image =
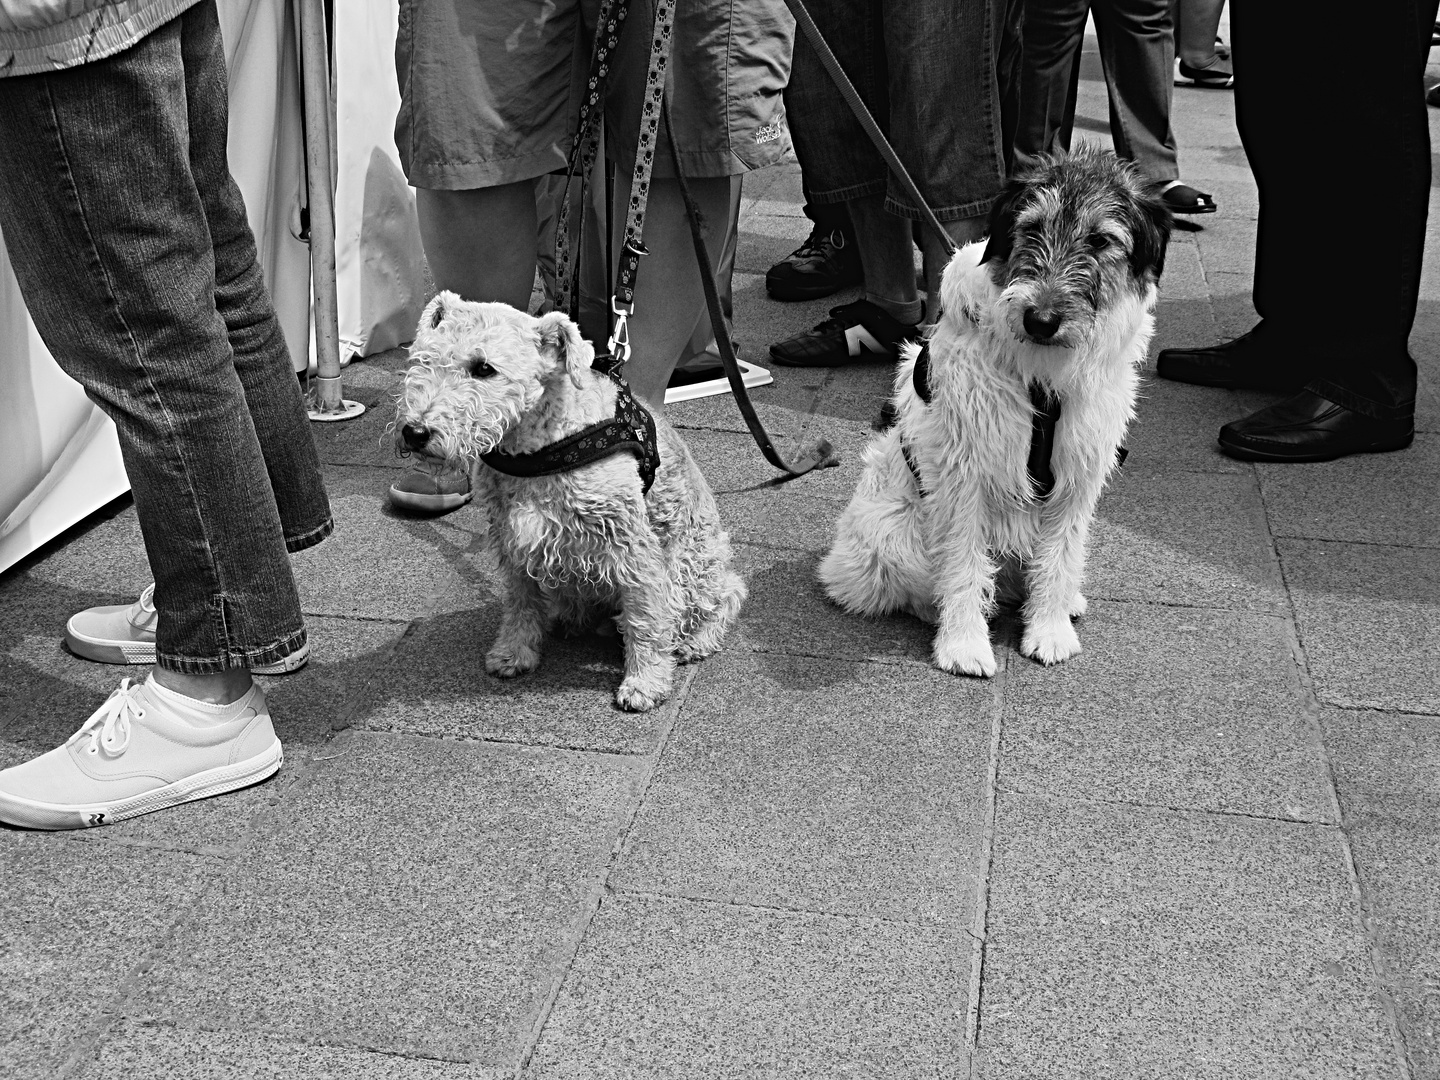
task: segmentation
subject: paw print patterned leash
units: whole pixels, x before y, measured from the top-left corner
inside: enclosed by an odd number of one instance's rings
[[[605,357],[597,357],[597,365],[602,371],[621,367],[630,355],[628,319],[634,312],[634,295],[640,257],[647,254],[642,237],[670,57],[672,51],[677,0],[656,0],[649,56],[618,277],[610,304],[615,320]],[[609,64],[627,15],[625,0],[605,0],[598,18],[591,65],[575,143],[572,148],[556,233],[557,309],[570,312],[573,318],[578,289],[569,239],[569,185],[578,168],[582,192],[597,155],[599,122],[602,115]]]
[[[573,262],[569,222],[571,202],[569,196],[571,184],[578,172],[582,203],[598,152],[600,127],[611,57],[617,47],[627,14],[627,0],[604,0],[598,15],[589,73],[579,115],[577,130],[568,161],[565,186],[560,202],[555,243],[557,296],[556,309],[578,317],[575,305],[578,294],[578,265]],[[583,214],[579,241],[583,243]]]

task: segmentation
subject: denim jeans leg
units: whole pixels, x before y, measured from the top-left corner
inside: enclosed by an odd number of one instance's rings
[[[206,0],[125,51],[89,65],[0,81],[0,222],[28,308],[53,355],[115,422],[156,587],[158,663],[173,670],[199,674],[275,662],[303,646],[306,637],[275,493],[216,293],[216,256],[191,156],[210,139],[224,139],[224,129],[190,131],[181,25],[190,18],[214,19],[213,0]]]
[[[293,553],[321,542],[334,528],[304,401],[283,335],[262,276],[241,193],[229,172],[226,154],[228,127],[228,82],[219,23],[213,3],[201,3],[182,18],[181,45],[185,71],[191,169],[204,207],[215,260],[215,306],[225,323],[234,360],[264,458],[288,550]]]

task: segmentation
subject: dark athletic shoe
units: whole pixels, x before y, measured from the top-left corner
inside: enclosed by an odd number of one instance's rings
[[[902,324],[873,303],[863,299],[831,309],[831,317],[812,329],[770,347],[770,354],[775,363],[785,366],[808,367],[834,367],[862,361],[893,361],[897,359],[899,345],[906,339],[919,340],[919,326]]]
[[[766,289],[772,298],[783,301],[795,301],[822,298],[845,288],[860,284],[864,280],[857,251],[840,229],[825,233],[818,224],[804,243],[784,259],[772,266],[766,274]]]

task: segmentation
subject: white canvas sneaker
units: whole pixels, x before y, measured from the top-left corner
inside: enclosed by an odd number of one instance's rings
[[[156,659],[155,645],[158,616],[153,601],[154,584],[150,584],[141,594],[138,600],[130,605],[102,606],[86,609],[72,616],[66,626],[64,639],[72,654],[98,662],[112,664],[154,664]],[[308,643],[275,664],[252,668],[252,674],[279,675],[297,670],[307,662],[310,650]]]
[[[65,744],[25,763],[0,771],[0,821],[26,828],[56,830],[105,825],[182,803],[238,789],[268,778],[281,767],[284,752],[272,726],[263,692],[257,683],[237,702],[222,706],[193,701],[148,681],[136,685],[128,678]]]

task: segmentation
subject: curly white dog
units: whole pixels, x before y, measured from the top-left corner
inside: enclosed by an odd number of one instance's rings
[[[992,207],[989,244],[971,244],[955,254],[942,279],[943,314],[924,346],[907,345],[894,384],[895,425],[870,442],[858,488],[838,523],[836,540],[818,571],[829,596],[849,611],[866,616],[905,610],[938,626],[932,653],[936,665],[950,672],[990,677],[997,668],[986,619],[993,609],[997,556],[1018,557],[1027,572],[1022,653],[1050,665],[1081,651],[1071,619],[1087,609],[1081,589],[1089,527],[1134,411],[1139,368],[1145,361],[1170,225],[1170,214],[1134,168],[1106,152],[1083,147],[1067,157],[1052,159],[1012,183]]]
[[[443,291],[423,311],[397,411],[396,440],[403,452],[476,471],[475,484],[489,513],[489,536],[508,582],[501,627],[486,657],[487,672],[509,678],[536,668],[544,635],[554,624],[584,632],[614,616],[625,641],[625,674],[615,699],[622,708],[644,712],[663,701],[670,692],[676,660],[697,660],[716,651],[746,596],[745,584],[731,566],[731,552],[711,491],[683,441],[669,424],[637,403],[620,381],[592,369],[594,351],[568,317],[558,312],[535,318],[502,303],[469,303]]]

